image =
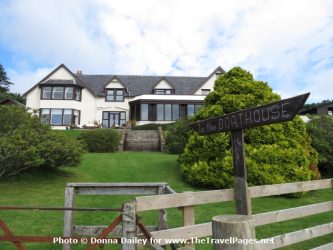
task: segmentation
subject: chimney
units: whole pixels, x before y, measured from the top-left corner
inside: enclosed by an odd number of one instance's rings
[[[77,70],[77,74],[76,72],[77,75],[82,75],[82,71],[81,70]]]

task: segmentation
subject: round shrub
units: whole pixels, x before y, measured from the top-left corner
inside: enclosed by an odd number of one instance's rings
[[[276,124],[262,126],[245,130],[245,147],[248,181],[250,185],[258,185],[310,180],[316,178],[317,152],[311,146],[311,141],[306,131],[304,123],[298,116],[292,121]],[[233,170],[230,133],[222,133],[206,136],[200,136],[196,131],[191,131],[184,152],[179,158],[180,168],[185,180],[195,185],[213,188],[230,188],[233,184]],[[279,96],[264,82],[254,80],[250,73],[240,68],[236,67],[218,78],[212,92],[206,97],[204,105],[195,116],[193,120],[202,120],[280,100]]]
[[[86,147],[89,152],[113,152],[117,151],[120,139],[120,131],[113,129],[92,129],[94,130],[81,131],[83,132],[79,135],[78,139],[84,141]]]
[[[41,124],[38,117],[27,112],[20,106],[0,106],[0,179],[18,174],[26,169],[39,167],[48,168],[55,168],[61,166],[75,166],[79,164],[83,150],[80,142],[62,135],[51,130],[49,126]]]

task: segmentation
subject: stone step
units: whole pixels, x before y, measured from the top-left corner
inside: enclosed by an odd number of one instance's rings
[[[129,130],[131,131],[127,131],[126,137],[125,139],[124,150],[135,151],[160,151],[160,141],[158,131],[150,130]]]

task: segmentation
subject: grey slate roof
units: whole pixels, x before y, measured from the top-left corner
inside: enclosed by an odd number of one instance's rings
[[[72,84],[73,86],[73,84],[78,85],[83,87],[85,86],[83,86],[79,83],[74,80],[62,80],[50,79],[46,81],[40,83],[39,85],[68,85]]]
[[[130,96],[135,96],[145,94],[151,94],[154,87],[159,81],[163,78],[172,85],[175,89],[175,94],[184,95],[191,95],[201,87],[208,79],[208,77],[188,77],[166,76],[156,76],[122,75],[77,75],[77,78],[81,81],[97,96],[104,96],[104,89],[107,84],[115,77],[117,77],[127,90]]]

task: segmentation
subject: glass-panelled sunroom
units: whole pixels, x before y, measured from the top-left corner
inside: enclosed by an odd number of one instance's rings
[[[186,116],[191,116],[195,114],[199,110],[203,104],[203,100],[198,99],[196,100],[181,100],[180,97],[178,101],[175,97],[171,99],[160,100],[158,99],[153,100],[147,99],[142,99],[134,100],[130,102],[130,120],[136,120],[138,124],[143,124],[152,122],[157,123],[166,123],[178,120]]]

